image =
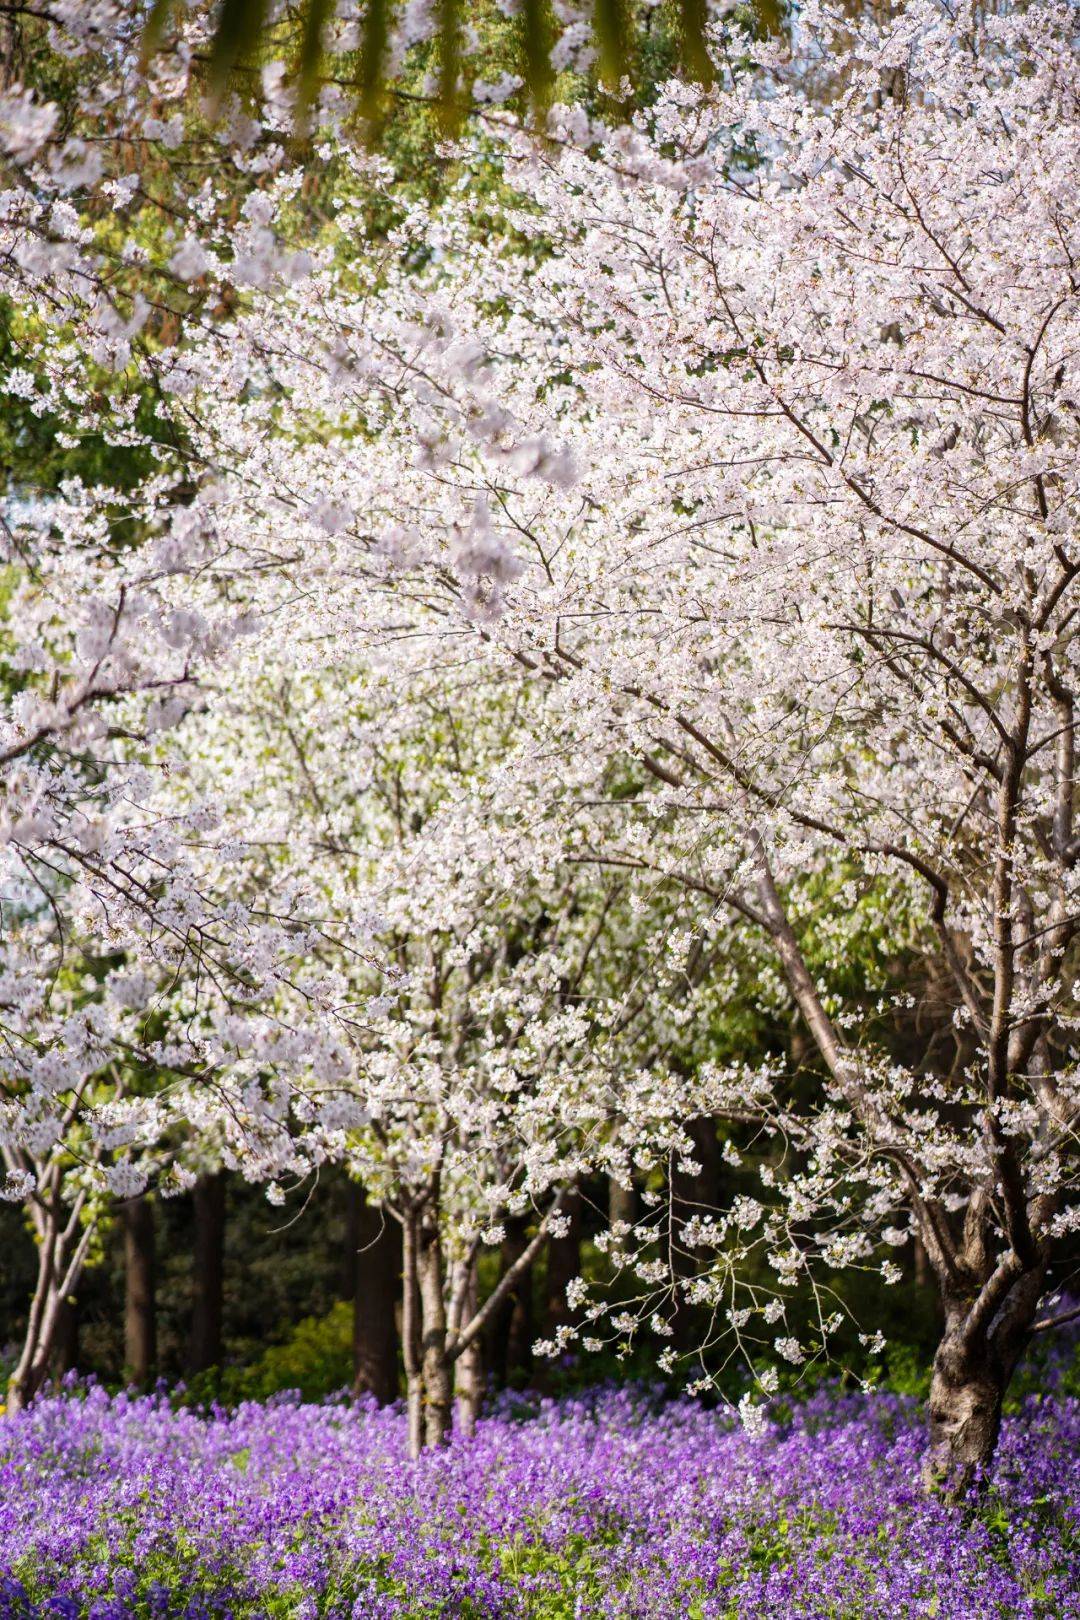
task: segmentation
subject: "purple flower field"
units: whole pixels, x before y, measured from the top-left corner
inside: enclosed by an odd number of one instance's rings
[[[401,1413],[345,1404],[305,1405],[282,1399],[201,1416],[159,1398],[112,1397],[93,1389],[41,1399],[19,1418],[0,1419],[0,1616],[189,1617],[527,1617],[532,1620],[583,1620],[587,1617],[820,1617],[961,1620],[1080,1615],[1080,1401],[1060,1396],[1031,1401],[1006,1423],[994,1489],[966,1514],[924,1500],[917,1484],[923,1430],[914,1404],[892,1396],[852,1397],[824,1391],[759,1438],[687,1401],[660,1405],[629,1389],[542,1404],[533,1417],[507,1404],[481,1423],[477,1437],[410,1464]]]

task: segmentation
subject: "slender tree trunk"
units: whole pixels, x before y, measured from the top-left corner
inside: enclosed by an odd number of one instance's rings
[[[459,1355],[454,1366],[455,1406],[455,1419],[459,1431],[466,1439],[474,1434],[481,1407],[483,1394],[483,1368],[481,1336],[477,1335]],[[476,1267],[473,1263],[466,1289],[462,1313],[462,1323],[469,1323],[475,1315],[478,1307],[478,1283]]]
[[[194,1187],[194,1296],[188,1359],[189,1373],[196,1374],[222,1364],[222,1340],[224,1256],[226,1213],[226,1180],[224,1172],[201,1176]]]
[[[428,1196],[423,1210],[414,1206],[403,1213],[403,1345],[408,1394],[408,1428],[410,1456],[417,1458],[424,1447],[438,1447],[448,1439],[452,1420],[455,1367],[465,1360],[467,1390],[470,1352],[516,1283],[529,1276],[532,1264],[544,1243],[550,1218],[560,1210],[562,1200],[556,1200],[540,1221],[533,1238],[519,1251],[513,1275],[504,1270],[503,1278],[482,1306],[476,1308],[475,1269],[467,1276],[461,1269],[465,1261],[455,1263],[449,1308],[447,1303],[444,1257],[437,1220],[438,1194]]]
[[[693,1255],[682,1242],[682,1230],[695,1215],[715,1213],[719,1198],[720,1176],[720,1155],[715,1123],[712,1118],[703,1116],[690,1121],[686,1128],[694,1144],[693,1156],[700,1168],[695,1174],[680,1170],[677,1161],[673,1161],[670,1178],[671,1205],[669,1253],[675,1288],[673,1319],[673,1345],[684,1355],[694,1347],[694,1312],[681,1285],[698,1269]]]
[[[343,1301],[355,1300],[358,1278],[358,1257],[361,1240],[361,1224],[365,1195],[362,1184],[347,1176],[344,1183],[344,1242],[341,1260],[341,1273],[339,1285],[339,1296]]]
[[[124,1337],[125,1341],[125,1376],[134,1384],[144,1387],[150,1382],[156,1365],[155,1228],[153,1205],[144,1194],[125,1203],[122,1208],[122,1222],[124,1237],[125,1297]]]
[[[22,58],[23,54],[21,25],[18,18],[10,15],[0,16],[0,91],[7,91],[18,79],[22,69]]]
[[[398,1338],[395,1310],[401,1286],[402,1252],[400,1227],[382,1211],[368,1204],[362,1188],[355,1184],[349,1241],[353,1244],[352,1266],[354,1394],[371,1394],[380,1405],[391,1403],[398,1395]]]
[[[529,1373],[532,1365],[532,1347],[535,1337],[533,1302],[533,1273],[530,1265],[518,1279],[491,1319],[488,1334],[489,1363],[501,1385],[509,1383],[513,1374],[520,1372]],[[509,1218],[505,1221],[506,1235],[501,1246],[501,1271],[504,1276],[516,1263],[528,1245],[525,1219]]]
[[[530,1265],[519,1279],[510,1296],[510,1310],[506,1342],[507,1374],[517,1372],[529,1377],[533,1367],[533,1347],[536,1337],[533,1283],[533,1270]],[[514,1243],[507,1264],[513,1263],[524,1248],[527,1239],[523,1232],[520,1239]]]
[[[70,1212],[61,1204],[57,1192],[48,1205],[35,1207],[34,1220],[38,1238],[38,1270],[21,1351],[8,1385],[6,1404],[9,1411],[16,1412],[24,1409],[45,1384],[64,1306],[80,1280],[94,1229],[93,1221],[81,1228],[79,1224],[85,1198],[79,1194]]]
[[[408,1437],[409,1454],[414,1460],[419,1457],[424,1443],[423,1413],[424,1409],[420,1335],[420,1309],[418,1277],[419,1218],[415,1211],[406,1210],[403,1220],[402,1246],[403,1263],[402,1345],[406,1377]]]
[[[447,1321],[444,1289],[442,1245],[437,1226],[434,1222],[421,1226],[417,1275],[421,1306],[423,1392],[424,1396],[424,1444],[432,1449],[443,1444],[449,1436],[452,1419],[452,1374],[447,1352]]]
[[[39,1294],[36,1290],[34,1302],[39,1308],[31,1314],[19,1359],[9,1381],[5,1406],[9,1412],[16,1413],[26,1408],[43,1387],[48,1375],[56,1324],[63,1300],[50,1281]]]
[[[547,1247],[547,1268],[544,1303],[544,1337],[553,1338],[558,1328],[573,1322],[575,1315],[567,1301],[567,1287],[581,1272],[581,1254],[582,1203],[580,1191],[573,1188],[564,1196],[562,1210],[569,1221],[569,1228],[561,1237],[549,1237]]]
[[[77,1296],[71,1295],[61,1301],[54,1337],[50,1367],[51,1375],[57,1379],[77,1369],[79,1354],[79,1304]]]

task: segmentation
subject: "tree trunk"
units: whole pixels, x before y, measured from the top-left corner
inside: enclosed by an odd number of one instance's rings
[[[86,1197],[79,1193],[70,1212],[63,1206],[56,1191],[49,1204],[35,1206],[33,1216],[38,1238],[38,1262],[37,1277],[20,1354],[8,1384],[6,1406],[11,1413],[25,1408],[45,1383],[65,1303],[79,1282],[95,1226],[93,1220],[80,1229],[79,1223]]]
[[[492,1317],[488,1331],[488,1363],[500,1384],[507,1385],[515,1373],[524,1373],[527,1377],[532,1365],[532,1345],[536,1337],[533,1308],[533,1273],[530,1265],[517,1280]],[[524,1252],[528,1244],[525,1219],[518,1217],[505,1220],[506,1235],[501,1246],[501,1274],[505,1275]]]
[[[153,1204],[144,1195],[126,1202],[122,1207],[125,1277],[124,1358],[126,1379],[144,1388],[152,1378],[156,1363],[155,1234]]]
[[[33,1400],[49,1375],[49,1363],[52,1352],[53,1333],[63,1302],[50,1284],[45,1290],[40,1311],[31,1317],[21,1353],[7,1386],[6,1407],[10,1413],[20,1413]]]
[[[614,1175],[608,1178],[608,1224],[613,1234],[620,1225],[632,1226],[637,1222],[639,1214],[638,1191],[632,1180],[625,1182]],[[613,1235],[608,1253],[612,1263],[618,1273],[624,1262],[622,1258],[632,1250],[632,1241],[624,1234],[620,1236]]]
[[[455,1406],[455,1421],[462,1436],[469,1438],[473,1436],[481,1408],[483,1393],[483,1366],[481,1336],[477,1335],[458,1356],[454,1368]],[[460,1320],[465,1324],[471,1322],[478,1308],[478,1282],[475,1263],[471,1268]]]
[[[371,1394],[381,1406],[394,1401],[398,1395],[398,1338],[395,1309],[401,1285],[402,1254],[400,1228],[380,1209],[370,1206],[360,1185],[353,1184],[353,1212],[348,1223],[348,1240],[353,1246],[352,1267],[354,1394]]]
[[[935,1355],[930,1397],[930,1444],[925,1470],[926,1484],[954,1499],[965,1494],[990,1465],[999,1437],[1005,1382],[989,1355],[974,1361],[970,1356],[956,1355],[945,1339]]]
[[[410,1457],[415,1460],[420,1455],[424,1441],[423,1416],[423,1384],[420,1331],[420,1308],[418,1278],[419,1221],[415,1212],[407,1210],[403,1218],[402,1245],[403,1265],[402,1341],[407,1393],[408,1448]]]
[[[569,1228],[561,1237],[549,1237],[547,1247],[547,1269],[544,1304],[544,1337],[554,1338],[558,1328],[573,1322],[575,1314],[567,1302],[567,1287],[580,1274],[581,1266],[582,1199],[580,1193],[575,1187],[564,1196],[562,1210],[569,1220]]]
[[[79,1306],[77,1296],[68,1296],[61,1301],[54,1336],[50,1366],[51,1375],[57,1379],[77,1369],[79,1354]]]
[[[358,1257],[361,1241],[361,1230],[362,1214],[366,1200],[364,1190],[360,1183],[347,1176],[344,1183],[344,1242],[341,1259],[341,1273],[339,1285],[339,1297],[345,1301],[355,1300],[358,1277]]]
[[[36,1291],[20,1356],[9,1382],[6,1401],[7,1410],[14,1413],[23,1410],[41,1390],[48,1376],[57,1323],[63,1306],[63,1297],[50,1279],[40,1291]]]
[[[25,1409],[42,1388],[48,1375],[53,1335],[47,1325],[51,1315],[54,1321],[62,1303],[50,1285],[42,1297],[43,1307],[36,1320],[31,1317],[19,1359],[10,1377],[6,1397],[6,1408],[9,1413],[16,1413]]]
[[[675,1288],[672,1328],[674,1346],[683,1355],[694,1347],[694,1312],[682,1286],[698,1269],[694,1257],[682,1242],[682,1230],[695,1215],[716,1213],[719,1196],[720,1176],[720,1155],[715,1120],[702,1116],[688,1122],[686,1129],[693,1142],[693,1157],[700,1167],[696,1174],[679,1170],[677,1159],[673,1159],[670,1176],[670,1258]]]
[[[18,81],[22,69],[23,47],[21,26],[18,18],[9,14],[0,18],[0,91],[7,91]]]
[[[506,1360],[508,1377],[517,1372],[528,1379],[533,1367],[533,1347],[536,1337],[533,1292],[533,1271],[531,1265],[520,1277],[510,1295],[510,1307],[506,1341]],[[525,1246],[528,1237],[522,1232],[520,1242],[515,1241],[507,1265],[514,1262]]]
[[[223,1281],[226,1208],[226,1180],[223,1172],[201,1176],[194,1187],[194,1296],[188,1359],[189,1373],[196,1374],[220,1365],[222,1360]]]
[[[424,1398],[424,1444],[431,1449],[441,1446],[449,1436],[452,1419],[452,1375],[447,1353],[447,1321],[443,1285],[443,1260],[441,1242],[437,1226],[424,1223],[420,1231],[417,1275],[421,1309],[423,1394]]]
[[[633,1183],[626,1184],[612,1176],[608,1183],[608,1205],[609,1225],[614,1226],[618,1223],[634,1224],[638,1216],[637,1190]]]
[[[985,1484],[998,1441],[1004,1397],[1028,1338],[1045,1283],[1045,1263],[1020,1274],[986,1329],[973,1331],[972,1298],[945,1295],[945,1330],[934,1357],[929,1400],[929,1444],[923,1472],[925,1486],[955,1501]]]

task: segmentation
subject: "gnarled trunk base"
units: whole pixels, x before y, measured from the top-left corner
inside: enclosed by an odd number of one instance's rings
[[[956,1501],[986,1478],[998,1442],[1006,1380],[988,1353],[979,1364],[963,1353],[947,1338],[938,1349],[934,1364],[929,1402],[930,1442],[923,1473],[925,1487]]]
[[[945,1331],[934,1357],[929,1403],[930,1442],[923,1471],[924,1486],[954,1502],[986,1483],[998,1441],[1005,1394],[1029,1336],[1045,1283],[1046,1265],[1044,1259],[1016,1273],[1012,1285],[1002,1292],[996,1312],[988,1322],[981,1321],[975,1301],[945,1294]]]

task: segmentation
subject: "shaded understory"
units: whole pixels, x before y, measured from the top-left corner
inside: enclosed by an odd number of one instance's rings
[[[122,1620],[135,1616],[334,1617],[565,1617],[698,1617],[939,1617],[1080,1617],[1080,1401],[1060,1393],[1029,1398],[1006,1423],[993,1487],[978,1507],[960,1513],[924,1499],[917,1484],[924,1434],[918,1409],[896,1395],[847,1396],[824,1390],[758,1438],[688,1401],[657,1405],[639,1390],[604,1390],[582,1399],[503,1407],[482,1422],[477,1438],[409,1464],[401,1413],[345,1404],[303,1405],[284,1400],[201,1416],[157,1398],[111,1397],[93,1390],[43,1399],[18,1419],[0,1419],[0,1620],[44,1614]]]

